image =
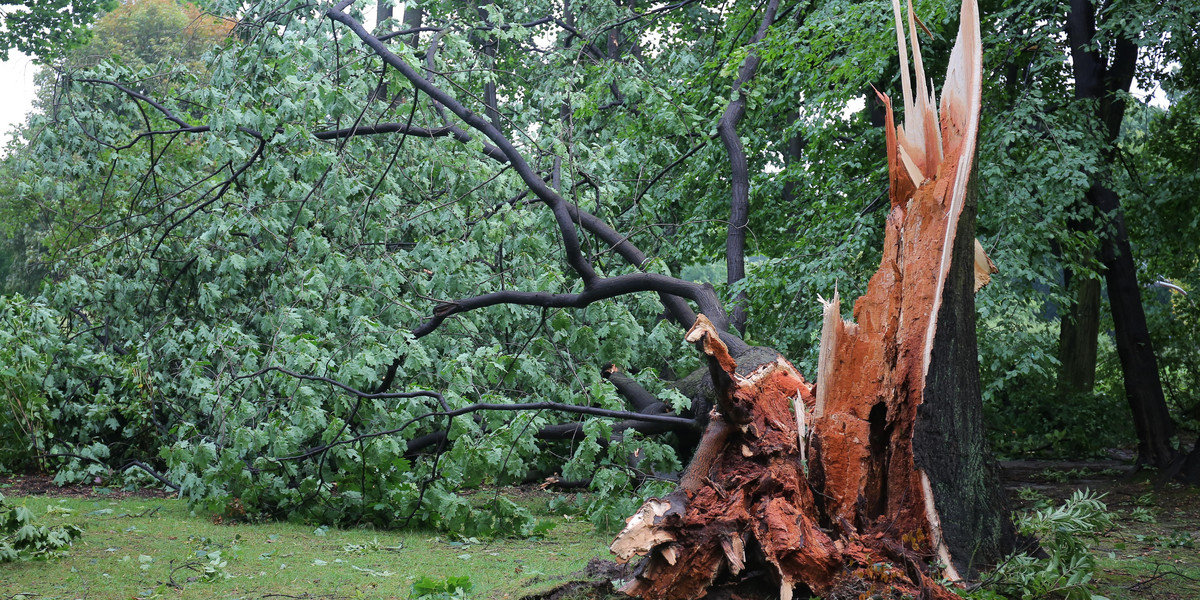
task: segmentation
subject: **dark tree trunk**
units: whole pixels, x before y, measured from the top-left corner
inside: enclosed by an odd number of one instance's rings
[[[376,7],[376,29],[378,29],[379,24],[382,23],[393,16],[394,12],[394,6],[390,0],[378,0]]]
[[[497,86],[495,81],[489,80],[484,85],[483,97],[486,116],[496,129],[504,131],[497,107]],[[485,69],[494,69],[498,42],[494,35],[488,35],[472,34],[472,42],[481,48],[481,53],[485,58]],[[480,0],[476,7],[477,14],[481,21],[487,22],[489,14],[486,8],[493,0]]]
[[[1139,438],[1138,463],[1166,469],[1177,456],[1171,442],[1175,434],[1174,425],[1165,402],[1162,385],[1144,311],[1134,263],[1122,212],[1116,193],[1101,184],[1094,184],[1087,195],[1102,214],[1108,215],[1109,226],[1102,236],[1101,259],[1104,266],[1110,304],[1114,321],[1117,349],[1123,371],[1126,396],[1133,413],[1135,429]]]
[[[785,174],[789,173],[789,169],[801,169],[804,149],[806,145],[806,139],[798,132],[788,137],[787,151],[784,157],[785,161]],[[795,192],[795,183],[790,179],[784,183],[782,191],[782,198],[785,206],[791,207],[797,200]],[[799,119],[799,114],[796,110],[788,114],[788,124],[795,124]]]
[[[416,29],[422,27],[423,17],[423,10],[417,7],[406,5],[403,15],[403,24],[406,29]],[[407,42],[410,47],[416,48],[419,43],[419,34],[415,33],[409,37]]]
[[[965,200],[952,255],[955,263],[951,268],[939,312],[924,384],[924,397],[915,420],[913,443],[915,466],[927,475],[942,527],[942,536],[954,566],[962,576],[971,576],[985,564],[1004,555],[1013,541],[1005,499],[995,486],[1000,476],[991,461],[983,426],[982,403],[978,364],[974,294],[978,288],[975,267],[975,193],[973,182]]]
[[[1067,289],[1072,298],[1060,317],[1059,359],[1061,363],[1057,386],[1059,396],[1066,397],[1077,394],[1090,394],[1094,389],[1098,343],[1101,291],[1100,280],[1089,277],[1080,277],[1067,268],[1065,272]]]
[[[731,191],[730,214],[726,240],[727,283],[731,286],[745,278],[745,243],[749,217],[749,177],[747,157],[738,133],[737,128],[745,114],[748,101],[741,88],[752,79],[757,71],[761,59],[755,50],[751,49],[741,64],[732,88],[734,99],[728,104],[717,125],[717,131],[729,157],[731,169]],[[738,293],[734,299],[730,317],[732,325],[740,334],[744,335],[747,316],[746,309],[747,298],[745,293]],[[778,9],[779,0],[769,0],[758,29],[751,39],[749,45],[757,43],[765,37]]]
[[[1096,212],[1097,231],[1101,240],[1100,256],[1114,320],[1116,343],[1122,367],[1126,396],[1131,409],[1138,438],[1138,463],[1165,469],[1170,468],[1178,455],[1172,445],[1174,426],[1167,408],[1137,282],[1137,272],[1119,198],[1115,192],[1101,180],[1103,173],[1095,178],[1085,197]],[[1113,44],[1111,65],[1096,45],[1096,8],[1090,0],[1071,0],[1066,26],[1076,82],[1076,98],[1094,101],[1097,119],[1104,125],[1107,145],[1103,155],[1110,167],[1126,106],[1124,96],[1131,88],[1138,51],[1137,45],[1123,34],[1118,33]]]

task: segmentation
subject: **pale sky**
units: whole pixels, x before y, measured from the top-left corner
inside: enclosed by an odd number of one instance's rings
[[[14,125],[22,123],[31,109],[34,98],[34,78],[37,68],[29,57],[14,49],[9,52],[9,60],[0,64],[0,149],[10,140],[10,132]]]

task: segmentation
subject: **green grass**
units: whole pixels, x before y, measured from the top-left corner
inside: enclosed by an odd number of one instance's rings
[[[158,499],[61,498],[17,495],[4,491],[12,503],[28,505],[45,524],[72,523],[86,529],[67,557],[0,565],[0,600],[11,600],[23,593],[31,600],[163,598],[167,599],[410,598],[414,582],[424,577],[442,581],[449,577],[468,576],[472,585],[470,599],[514,599],[551,588],[584,567],[590,558],[610,558],[606,546],[611,538],[594,533],[589,523],[549,514],[546,492],[515,490],[516,501],[557,526],[539,539],[460,540],[439,533],[325,529],[289,523],[215,524],[209,515],[193,515],[182,501]],[[1116,519],[1114,528],[1101,534],[1091,550],[1100,561],[1094,591],[1113,600],[1193,600],[1200,597],[1200,493],[1173,484],[1158,490],[1148,482],[1108,477],[1088,480],[1087,486],[1107,492],[1105,500]],[[1027,487],[1013,498],[1027,503],[1058,503],[1079,485],[1057,484]],[[214,550],[226,564],[217,578],[206,580],[184,565],[202,566]],[[478,495],[481,503],[492,496],[489,492]]]
[[[1200,494],[1173,484],[1162,490],[1132,487],[1133,493],[1113,497],[1108,507],[1118,514],[1116,527],[1102,536],[1091,550],[1099,559],[1100,570],[1096,579],[1098,592],[1111,600],[1166,599],[1192,600],[1200,597],[1200,509]]]
[[[606,538],[593,533],[590,524],[545,514],[545,502],[522,502],[558,524],[540,539],[458,540],[433,531],[402,532],[359,529],[327,529],[288,523],[216,524],[206,516],[193,514],[181,500],[136,498],[120,500],[8,496],[13,505],[27,505],[45,523],[73,523],[86,529],[66,557],[0,565],[0,598],[26,597],[39,600],[86,598],[90,600],[145,598],[223,599],[246,598],[409,598],[416,579],[470,576],[472,598],[517,598],[582,569],[592,557],[609,557]],[[188,566],[202,567],[215,550],[226,564],[214,579],[206,579]]]

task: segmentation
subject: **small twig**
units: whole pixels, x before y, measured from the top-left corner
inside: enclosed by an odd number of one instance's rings
[[[288,598],[302,600],[311,600],[319,598],[337,599],[340,598],[348,598],[348,596],[339,596],[331,594],[323,595],[314,595],[306,593],[301,595],[277,594],[265,594],[260,597],[264,599],[269,598]]]
[[[156,506],[152,508],[144,510],[140,513],[131,515],[132,514],[127,514],[121,516],[124,518],[135,518],[148,517],[152,516],[158,512],[161,508],[161,506]]]
[[[1176,576],[1194,582],[1200,582],[1200,579],[1194,578],[1184,574],[1177,569],[1160,573],[1161,568],[1167,565],[1158,561],[1155,565],[1154,575],[1144,581],[1137,582],[1125,588],[1131,591],[1139,591],[1159,580],[1171,576]]]

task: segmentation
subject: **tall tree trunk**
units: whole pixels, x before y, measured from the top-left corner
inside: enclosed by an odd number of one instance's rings
[[[405,29],[416,29],[422,26],[424,12],[420,7],[412,6],[411,3],[405,3],[405,8],[402,16]],[[416,48],[419,43],[419,34],[415,33],[409,37],[407,42],[410,47]]]
[[[785,163],[784,174],[791,174],[789,169],[800,169],[803,161],[803,152],[808,141],[798,132],[788,137],[787,151],[784,157]],[[784,185],[782,191],[782,198],[785,206],[792,206],[797,200],[795,192],[795,182],[789,179]],[[800,119],[798,111],[793,111],[788,114],[787,124],[794,124]]]
[[[494,80],[489,80],[484,85],[483,97],[485,114],[494,127],[502,131],[505,129],[502,124],[500,115],[497,109],[497,86]],[[472,33],[471,42],[480,48],[485,62],[484,69],[494,69],[498,42],[495,35]],[[482,22],[490,24],[487,6],[492,4],[492,0],[479,0],[476,4],[477,15]]]
[[[1069,269],[1065,269],[1066,287],[1072,298],[1060,317],[1059,358],[1061,365],[1058,377],[1057,393],[1064,398],[1076,394],[1090,394],[1094,389],[1097,357],[1101,292],[1100,280],[1075,274]]]
[[[378,29],[379,24],[382,23],[393,16],[394,10],[393,0],[378,0],[376,7],[376,29]]]
[[[1178,455],[1171,443],[1175,434],[1174,425],[1165,402],[1162,385],[1144,311],[1128,234],[1117,194],[1103,185],[1095,183],[1087,194],[1100,212],[1109,216],[1110,225],[1102,238],[1101,254],[1113,318],[1117,349],[1123,372],[1126,396],[1133,413],[1135,429],[1139,438],[1138,463],[1163,468],[1168,468]]]
[[[1102,182],[1102,173],[1093,182],[1085,197],[1096,212],[1097,231],[1101,240],[1100,256],[1113,315],[1117,349],[1124,377],[1124,385],[1138,437],[1138,463],[1165,469],[1171,466],[1177,455],[1171,444],[1174,428],[1166,403],[1137,282],[1137,272],[1119,198],[1113,190]],[[1076,82],[1076,98],[1095,101],[1096,116],[1104,126],[1107,145],[1104,156],[1110,168],[1126,106],[1124,96],[1131,88],[1138,52],[1138,46],[1124,34],[1117,33],[1112,47],[1112,63],[1108,63],[1096,45],[1096,9],[1090,0],[1071,0],[1066,26]]]
[[[611,547],[621,560],[647,555],[624,592],[645,598],[687,600],[704,596],[713,586],[729,584],[762,596],[764,579],[786,600],[798,591],[830,597],[917,597],[949,600],[958,597],[935,582],[937,578],[957,579],[1000,557],[1011,546],[1011,530],[994,470],[988,467],[982,424],[973,293],[977,288],[972,175],[979,118],[982,70],[978,18],[974,0],[965,0],[939,120],[913,35],[917,87],[915,98],[904,72],[905,126],[898,130],[885,96],[891,200],[881,265],[854,306],[854,322],[842,321],[837,294],[825,306],[816,386],[810,384],[783,358],[760,365],[738,365],[703,314],[687,336],[707,357],[718,405],[678,489],[665,499],[651,499],[631,519]],[[903,64],[907,66],[898,0],[893,0]],[[911,10],[908,29],[916,30]]]

